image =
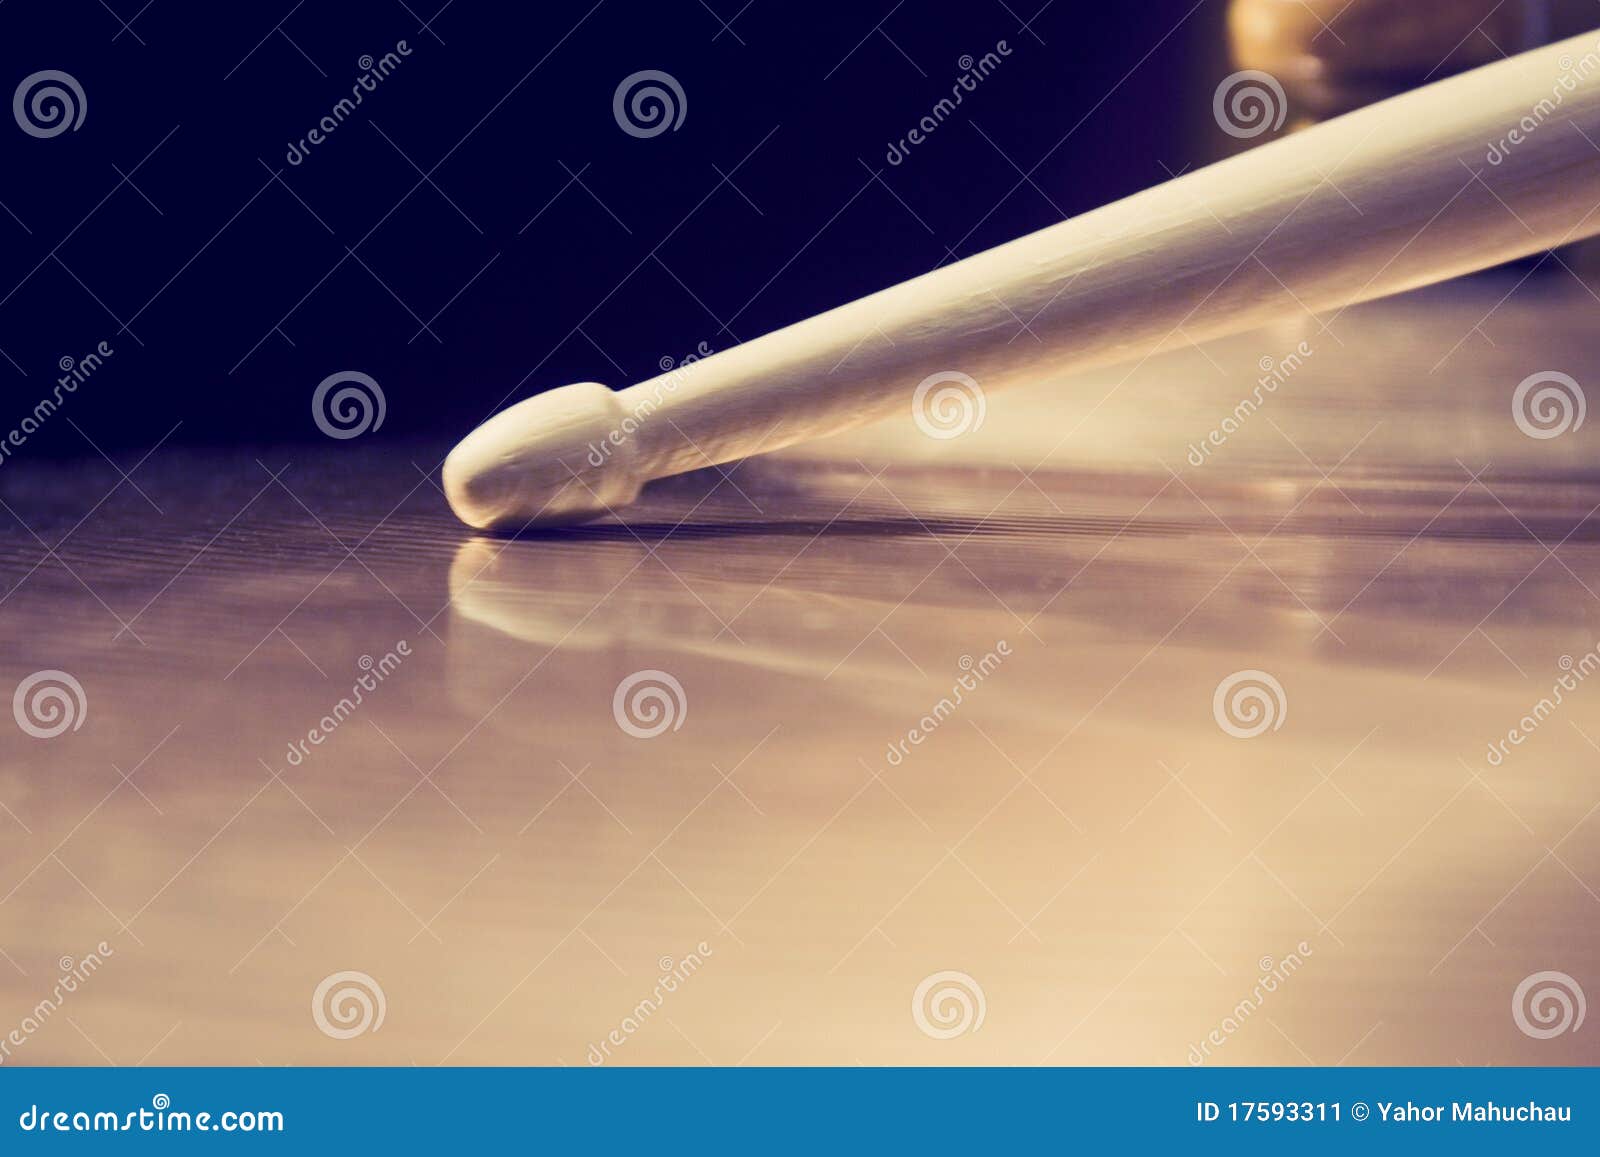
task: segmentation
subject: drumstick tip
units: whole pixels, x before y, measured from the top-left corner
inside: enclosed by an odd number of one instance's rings
[[[636,442],[624,431],[625,414],[614,392],[600,383],[582,382],[542,393],[497,413],[467,435],[444,460],[441,483],[452,511],[466,524],[480,530],[512,532],[531,527],[589,520],[632,502],[644,480],[638,475]]]

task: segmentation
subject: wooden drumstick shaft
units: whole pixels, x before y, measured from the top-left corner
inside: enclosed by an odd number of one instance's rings
[[[446,461],[444,483],[452,508],[472,526],[501,529],[593,517],[631,501],[644,481],[832,434],[909,408],[918,386],[931,376],[953,371],[971,378],[985,394],[1012,384],[1111,363],[1421,286],[1600,232],[1600,36],[1599,31],[1513,57],[1356,111],[616,392],[590,382],[550,391],[508,408],[468,436]]]

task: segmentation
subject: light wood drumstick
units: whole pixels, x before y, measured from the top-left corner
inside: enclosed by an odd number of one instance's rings
[[[848,429],[928,401],[929,388],[970,379],[982,393],[1246,330],[1278,318],[1331,309],[1439,281],[1600,232],[1600,31],[1516,56],[1351,113],[616,392],[589,381],[542,393],[503,410],[466,437],[444,462],[443,486],[454,512],[473,527],[501,530],[591,518],[632,502],[644,482]]]

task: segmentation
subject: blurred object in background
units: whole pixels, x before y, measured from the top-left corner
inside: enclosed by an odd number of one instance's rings
[[[1237,66],[1269,72],[1286,88],[1295,121],[1304,124],[1340,114],[1443,77],[1499,59],[1552,40],[1550,4],[1542,0],[1233,0],[1227,20],[1232,56]]]
[[[1234,67],[1268,72],[1282,85],[1288,104],[1287,131],[1301,128],[1434,81],[1600,25],[1600,7],[1587,0],[1231,0],[1227,20],[1230,55]],[[1571,263],[1588,274],[1600,270],[1600,246],[1591,241],[1562,248]],[[1537,256],[1515,263],[1564,275],[1561,264]],[[1235,150],[1257,141],[1234,141]]]

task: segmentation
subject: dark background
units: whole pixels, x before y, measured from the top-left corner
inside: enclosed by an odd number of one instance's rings
[[[0,88],[44,68],[70,72],[86,90],[88,112],[80,130],[37,140],[0,116],[0,431],[12,429],[53,386],[62,357],[80,358],[103,339],[116,351],[102,368],[10,460],[149,448],[153,443],[256,444],[320,439],[309,405],[315,384],[336,370],[362,370],[383,386],[388,416],[370,439],[456,438],[505,402],[573,380],[597,379],[620,389],[705,344],[717,350],[1156,183],[1229,145],[1210,118],[1210,93],[1226,71],[1222,0],[1146,0],[1118,5],[1007,0],[793,4],[772,0],[612,0],[533,4],[420,1],[190,4],[161,0],[11,0],[0,8]],[[686,115],[679,130],[639,140],[617,127],[611,100],[621,78],[644,68],[670,72],[686,90]],[[1012,53],[900,166],[887,165],[885,151],[952,89],[964,55],[980,57],[1005,39]],[[284,155],[356,83],[362,55],[382,56],[403,39],[412,54],[299,166]]]

